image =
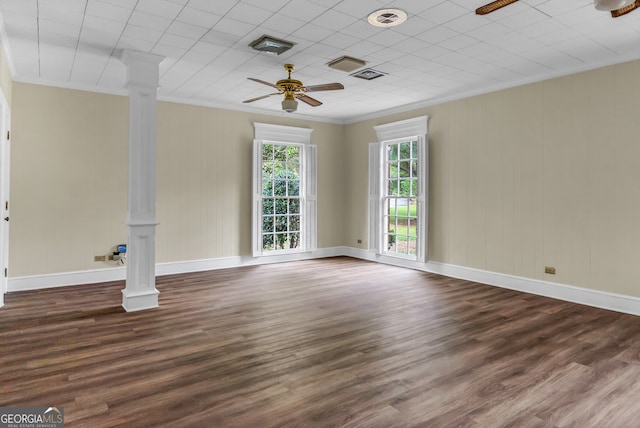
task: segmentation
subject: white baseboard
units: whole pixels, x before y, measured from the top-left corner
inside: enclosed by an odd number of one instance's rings
[[[244,256],[162,263],[156,264],[156,275],[159,276],[220,269],[256,265],[286,262],[344,255],[344,247],[333,247],[331,248],[324,248],[311,252],[269,256],[257,258],[249,256]],[[11,292],[33,290],[105,282],[126,280],[126,266],[116,266],[111,268],[28,276],[18,277],[9,277],[7,291]]]
[[[237,267],[277,263],[311,259],[344,255],[344,247],[331,247],[329,248],[323,248],[310,252],[286,254],[287,255],[276,255],[260,257],[244,256],[229,257],[223,258],[176,262],[162,263],[156,265],[156,274],[157,276],[222,269]]]
[[[378,255],[371,251],[348,247],[332,247],[319,249],[313,252],[256,258],[249,256],[243,256],[156,264],[156,274],[159,276],[255,265],[276,263],[336,256],[347,256],[402,267],[414,269],[456,278],[538,295],[628,314],[640,315],[640,298],[590,289],[459,266],[436,262],[419,263],[408,260]],[[8,292],[123,280],[127,277],[124,265],[110,269],[106,269],[9,278],[8,285]]]
[[[461,279],[542,296],[633,315],[640,315],[640,298],[636,297],[557,283],[494,272],[436,262],[419,263],[397,258],[381,256],[366,250],[361,250],[353,248],[348,248],[344,255],[367,260],[429,272],[449,277]]]
[[[33,290],[85,284],[116,281],[125,279],[126,275],[126,268],[122,266],[112,268],[100,269],[82,271],[58,273],[8,278],[8,282],[7,291],[9,292]]]

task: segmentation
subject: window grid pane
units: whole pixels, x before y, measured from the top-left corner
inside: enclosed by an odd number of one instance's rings
[[[406,141],[397,143],[391,143],[387,145],[385,165],[385,187],[386,191],[383,216],[384,226],[383,234],[384,252],[406,256],[417,256],[418,216],[417,210],[418,178],[418,162],[417,141]]]
[[[262,154],[262,180],[263,184],[262,213],[263,220],[262,235],[263,251],[271,252],[301,248],[301,168],[301,149],[298,145],[276,144],[264,144]]]

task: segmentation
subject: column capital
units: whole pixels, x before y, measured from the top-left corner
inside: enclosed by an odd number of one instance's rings
[[[127,76],[126,87],[136,87],[144,89],[150,89],[157,90],[159,83],[159,65],[165,58],[164,56],[132,50],[123,50],[120,54],[119,58],[127,66]]]

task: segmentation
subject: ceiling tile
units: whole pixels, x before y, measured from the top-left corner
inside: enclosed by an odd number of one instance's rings
[[[125,26],[125,22],[119,22],[101,18],[94,16],[85,16],[82,25],[82,33],[86,30],[94,31],[99,32],[104,34],[115,35],[120,35],[123,31]]]
[[[123,91],[126,69],[117,56],[117,49],[125,48],[151,52],[167,57],[160,65],[161,79],[160,95],[169,99],[242,109],[247,107],[240,102],[270,89],[246,78],[255,77],[274,82],[287,76],[281,65],[287,62],[297,64],[294,76],[312,84],[335,81],[344,83],[348,94],[328,92],[320,95],[324,105],[315,109],[301,107],[304,113],[321,119],[342,120],[399,108],[408,103],[432,102],[439,97],[460,97],[467,93],[547,77],[553,74],[640,58],[640,11],[614,20],[606,13],[596,11],[589,0],[522,0],[485,16],[477,16],[473,10],[485,2],[478,0],[396,0],[392,5],[408,12],[409,20],[399,27],[383,29],[369,25],[365,18],[372,10],[390,6],[382,0],[149,0],[0,0],[0,13],[5,24],[16,79],[77,84],[103,91]],[[328,67],[326,63],[344,54],[368,61],[366,66],[390,73],[379,80],[365,81]],[[294,48],[278,56],[250,50],[248,43],[265,34],[295,42]],[[280,100],[276,97],[251,104],[252,110],[280,111]]]
[[[548,15],[536,9],[531,8],[515,14],[513,14],[501,21],[501,24],[514,30],[518,30],[524,27],[539,25],[553,20]]]
[[[235,20],[227,17],[223,17],[215,26],[214,29],[221,32],[234,35],[241,37],[250,32],[254,29],[254,25]]]
[[[378,5],[370,0],[352,0],[350,1],[342,1],[338,2],[332,7],[334,11],[351,16],[352,17],[361,20],[366,21],[368,15],[378,9]],[[319,4],[324,4],[320,0]]]
[[[133,10],[136,4],[136,0],[102,0],[103,2],[130,9]]]
[[[334,32],[326,28],[313,24],[307,24],[297,30],[291,34],[292,40],[294,43],[296,38],[300,38],[308,40],[308,41],[317,42],[321,41],[325,38],[331,36]]]
[[[176,17],[176,21],[210,29],[221,19],[222,15],[219,15],[189,7],[185,7]]]
[[[310,21],[323,14],[326,9],[324,7],[306,0],[291,0],[279,13],[285,16],[291,17],[305,21]]]
[[[92,0],[88,0],[86,6],[86,14],[89,15],[96,16],[117,21],[126,21],[129,17],[131,15],[132,9],[115,5],[104,1]]]
[[[122,50],[131,50],[143,52],[150,52],[153,48],[156,42],[151,42],[143,40],[122,36],[118,41],[116,48]]]
[[[203,40],[198,40],[190,49],[195,52],[200,52],[207,53],[211,55],[216,57],[226,50],[227,48],[222,46],[213,44]]]
[[[190,24],[177,21],[174,21],[166,30],[167,33],[191,39],[195,41],[200,39],[209,29],[199,26]]]
[[[351,46],[358,43],[359,39],[339,33],[334,33],[322,39],[321,43],[325,44],[329,46],[337,48],[346,50]]]
[[[172,22],[172,20],[168,18],[158,16],[137,10],[134,11],[129,19],[128,24],[130,24],[149,29],[164,32]]]
[[[372,36],[367,39],[374,43],[387,47],[391,47],[404,42],[409,39],[408,37],[403,34],[393,31],[393,29],[381,29],[377,34]]]
[[[187,3],[187,7],[189,7],[205,11],[218,15],[223,16],[227,14],[239,1],[237,0],[217,0],[213,1],[209,0],[191,0]]]
[[[463,16],[468,15],[468,10],[454,3],[450,2],[443,2],[430,8],[425,12],[425,16],[432,22],[439,24],[443,24],[451,21],[455,19]]]
[[[65,3],[61,4],[61,0],[39,0],[37,2],[37,10],[40,18],[52,19],[55,20],[58,16],[70,14],[83,16],[87,0],[62,0]],[[20,0],[22,2],[26,0]]]
[[[195,41],[194,39],[184,37],[172,34],[166,33],[158,40],[159,44],[181,48],[186,49],[190,49],[194,45]]]
[[[20,1],[10,0],[0,0],[0,7],[3,13],[3,16],[8,16],[10,12],[25,15],[30,16],[35,18],[37,14],[37,10],[38,6],[36,1],[28,1],[24,0]]]
[[[92,85],[96,85],[106,65],[106,61],[95,61],[88,59],[76,57],[73,63],[73,67],[71,73],[71,80],[83,84]]]
[[[288,17],[279,13],[277,13],[272,15],[261,24],[261,28],[263,28],[267,33],[270,31],[276,31],[286,36],[291,34],[305,27],[305,22],[294,18]]]
[[[159,43],[156,43],[150,52],[156,54],[169,58],[180,59],[189,49],[166,45]]]
[[[274,13],[265,9],[247,4],[239,3],[227,13],[225,17],[250,24],[257,25],[263,22],[270,17]]]
[[[328,10],[320,15],[314,20],[315,24],[335,31],[339,31],[344,28],[356,22],[358,19],[338,12],[334,10]]]
[[[177,14],[182,10],[183,6],[166,0],[138,0],[138,3],[136,5],[136,10],[146,13],[170,19],[174,19]]]
[[[267,1],[261,0],[243,0],[243,3],[254,6],[274,12],[278,11],[286,5],[290,0],[271,0]]]
[[[158,31],[147,29],[133,25],[128,25],[125,29],[122,35],[129,38],[137,39],[149,42],[157,43],[163,34],[161,31]]]
[[[460,33],[455,31],[444,26],[437,26],[422,33],[416,36],[418,38],[432,44],[437,44],[443,41],[456,36]]]
[[[394,30],[398,32],[407,36],[413,37],[424,32],[436,27],[437,25],[427,20],[417,16],[410,17],[405,23],[394,28]]]
[[[473,47],[480,42],[476,39],[475,39],[464,34],[461,34],[454,37],[448,39],[440,43],[439,46],[453,51],[457,51],[467,47],[473,48]]]

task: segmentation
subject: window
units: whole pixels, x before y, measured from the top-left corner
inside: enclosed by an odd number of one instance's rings
[[[255,123],[256,137],[254,141],[254,161],[253,256],[295,253],[314,250],[316,240],[315,147],[309,144],[311,130],[307,129]]]
[[[417,257],[418,215],[418,177],[419,169],[418,138],[383,143],[384,160],[383,169],[382,216],[382,237],[383,245],[382,252]]]
[[[301,153],[302,149],[301,145],[278,143],[265,143],[261,145],[262,167],[262,252],[279,251],[288,249],[295,250],[301,249]]]
[[[380,142],[371,144],[369,158],[369,247],[378,253],[387,256],[406,258],[411,260],[426,261],[427,239],[427,160],[428,154],[426,141],[428,116],[408,120],[375,127]]]

